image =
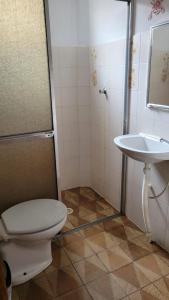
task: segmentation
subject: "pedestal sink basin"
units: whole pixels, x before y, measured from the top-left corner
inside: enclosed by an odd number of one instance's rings
[[[136,160],[140,161],[144,163],[143,173],[144,173],[142,189],[142,209],[145,227],[146,231],[149,235],[151,240],[151,230],[149,212],[149,208],[148,206],[150,197],[149,196],[149,189],[153,190],[152,186],[150,182],[150,176],[151,164],[160,162],[165,160],[169,160],[169,141],[159,137],[149,135],[142,133],[135,135],[129,135],[131,134],[115,137],[114,142],[119,149],[126,155]],[[153,198],[152,196],[151,199],[157,198],[156,194]]]
[[[164,160],[169,160],[169,143],[168,143],[162,138],[154,136],[152,136],[140,133],[141,134],[133,135],[129,135],[131,134],[115,137],[114,142],[121,151],[128,156],[131,157],[136,160],[141,161],[145,163],[157,163]]]

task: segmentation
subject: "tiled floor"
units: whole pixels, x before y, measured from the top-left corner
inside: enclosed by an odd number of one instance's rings
[[[53,261],[52,265],[38,276],[29,282],[14,288],[12,300],[111,300],[115,299],[134,300],[145,300],[160,299],[165,300],[169,299],[169,255],[155,244],[150,244],[147,240],[146,236],[133,224],[126,217],[121,217],[94,226],[65,237],[53,244],[52,248],[53,254]]]
[[[68,220],[64,228],[64,231],[66,231],[83,224],[89,223],[90,221],[94,221],[101,217],[113,215],[117,213],[117,211],[113,207],[94,191],[90,188],[86,188],[82,187],[84,188],[76,188],[68,190],[62,192],[62,200],[68,208],[72,208],[73,209],[73,213],[68,216]]]

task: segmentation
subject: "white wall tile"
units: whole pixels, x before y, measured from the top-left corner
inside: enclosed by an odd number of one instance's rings
[[[70,107],[64,107],[64,109],[62,109],[62,114],[63,122],[64,126],[65,124],[76,123],[77,125],[78,121],[78,110],[77,106],[72,106]]]
[[[83,141],[89,140],[91,135],[90,136],[91,132],[91,127],[89,123],[81,123],[80,121],[79,126],[79,134],[81,141],[83,138]]]
[[[91,160],[90,156],[85,156],[87,157],[81,157],[80,160],[80,186],[91,186]]]
[[[150,32],[148,31],[144,32],[141,32],[141,40],[140,55],[140,62],[143,63],[148,63],[149,56],[150,44]]]
[[[79,131],[78,124],[76,123],[65,123],[67,124],[63,124],[63,140],[66,141],[70,141],[79,140]]]
[[[56,112],[57,124],[58,126],[62,126],[63,122],[62,107],[56,107]]]
[[[85,140],[84,141],[83,137],[80,137],[80,156],[81,158],[86,157],[91,157],[91,140],[90,138]]]
[[[77,68],[58,68],[55,72],[55,78],[56,76],[55,83],[57,87],[73,87],[77,86],[77,82],[78,74]]]
[[[63,107],[74,106],[74,107],[77,106],[78,102],[77,95],[77,87],[63,87],[65,88],[60,88],[61,92],[61,104]]]
[[[91,114],[90,107],[88,106],[80,106],[79,109],[79,122],[81,123],[85,123],[90,124],[91,122]]]
[[[76,83],[78,87],[83,86],[89,86],[90,80],[89,68],[88,66],[86,67],[79,67],[77,70],[77,81]]]
[[[90,92],[90,88],[89,86],[81,87],[83,86],[77,88],[77,93],[78,105],[81,106],[90,106],[91,104]]]
[[[89,48],[87,47],[78,47],[77,53],[77,57],[78,67],[89,67]]]
[[[78,158],[80,154],[79,151],[79,141],[77,140],[73,141],[64,141],[63,146],[64,144],[63,148],[64,146],[63,152],[64,158],[67,159]]]
[[[62,189],[67,189],[75,187],[78,187],[80,184],[79,176],[80,174],[80,163],[79,158],[74,158],[65,160],[64,161],[64,166],[62,172],[61,178],[62,184]]]
[[[78,47],[57,47],[57,53],[58,65],[60,68],[69,67],[75,67],[75,69],[78,65],[78,60],[77,62],[78,54]]]

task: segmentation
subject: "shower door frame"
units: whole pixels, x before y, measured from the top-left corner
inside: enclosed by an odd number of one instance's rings
[[[133,34],[134,12],[134,0],[114,0],[117,1],[127,2],[127,20],[126,41],[125,64],[125,73],[124,96],[124,103],[123,126],[123,131],[122,129],[123,134],[129,134],[129,124],[130,102],[130,88],[129,88],[131,68],[132,64],[132,40]],[[51,36],[49,16],[49,0],[44,0],[45,13],[46,29],[47,42],[48,56],[48,61],[50,80],[51,94],[53,117],[54,134],[55,146],[55,150],[56,166],[57,174],[59,174],[59,159],[58,155],[57,132],[56,109],[56,105],[54,87],[54,77],[52,56],[51,41]],[[123,155],[122,157],[121,180],[121,191],[120,208],[120,212],[113,215],[101,217],[98,219],[76,227],[65,232],[61,233],[54,238],[57,239],[66,235],[69,235],[81,229],[88,228],[89,226],[98,224],[106,220],[115,219],[126,214],[126,202],[127,180],[127,156]],[[61,196],[61,190],[60,186],[59,181],[57,181],[58,193],[59,200],[62,201]]]

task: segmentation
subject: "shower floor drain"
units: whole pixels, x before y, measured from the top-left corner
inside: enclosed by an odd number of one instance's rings
[[[73,209],[71,208],[67,208],[67,211],[68,215],[72,214],[73,213]]]

